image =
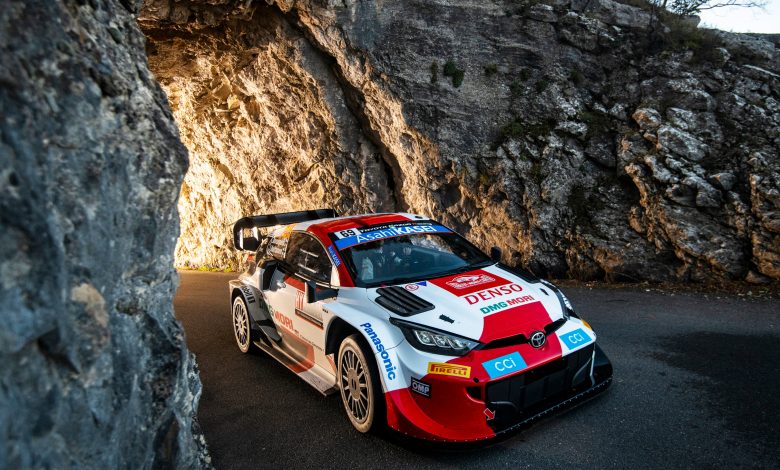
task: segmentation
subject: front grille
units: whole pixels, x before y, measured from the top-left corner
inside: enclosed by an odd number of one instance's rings
[[[507,337],[492,341],[483,345],[480,349],[487,350],[528,343],[527,337],[523,334],[518,334],[518,335]]]
[[[524,333],[499,339],[487,343],[480,347],[480,349],[494,349],[528,343],[528,339]],[[558,330],[567,320],[562,318],[546,325],[543,329],[546,335],[548,336]]]
[[[497,411],[494,425],[500,428],[510,425],[537,405],[571,391],[584,383],[589,378],[590,368],[590,363],[594,349],[592,345],[571,354],[518,375],[494,382],[488,383],[485,388],[486,394],[486,403],[489,408]]]
[[[545,333],[548,335],[556,331],[562,326],[566,323],[567,320],[565,318],[561,318],[549,324],[544,327]]]

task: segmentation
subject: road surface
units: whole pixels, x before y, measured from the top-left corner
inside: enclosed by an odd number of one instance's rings
[[[548,419],[491,446],[463,449],[437,448],[395,438],[361,435],[350,426],[337,394],[326,398],[266,355],[242,355],[236,347],[231,327],[227,282],[236,275],[184,271],[175,301],[176,315],[184,326],[188,346],[196,355],[204,387],[198,414],[215,466],[220,469],[259,468],[533,468],[780,468],[780,300],[751,301],[728,296],[649,292],[638,289],[564,289],[580,314],[595,328],[601,346],[614,364],[614,383],[607,392],[584,405]]]

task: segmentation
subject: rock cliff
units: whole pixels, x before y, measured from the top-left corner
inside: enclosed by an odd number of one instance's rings
[[[196,365],[184,344],[182,330],[172,313],[172,297],[178,281],[173,266],[173,252],[178,231],[176,200],[187,165],[187,150],[181,143],[165,96],[149,72],[144,53],[144,38],[135,20],[137,2],[101,1],[5,1],[0,9],[0,278],[0,468],[196,468],[208,465],[203,440],[193,420],[201,390]]]
[[[46,2],[6,1],[0,11],[0,394],[0,468],[58,467],[201,467],[210,465],[194,417],[201,388],[196,369],[170,308],[176,282],[173,252],[182,266],[236,267],[240,260],[230,244],[231,223],[244,214],[333,206],[343,213],[404,210],[430,215],[461,231],[482,247],[501,246],[507,262],[525,265],[539,274],[613,280],[746,280],[759,283],[780,279],[780,72],[776,38],[698,31],[692,22],[653,12],[640,0],[629,5],[607,0],[396,0],[391,2],[342,0],[59,0]]]
[[[345,213],[404,209],[433,216],[463,232],[481,247],[501,246],[507,262],[523,264],[539,274],[610,280],[699,280],[746,279],[757,283],[780,278],[780,195],[778,182],[780,131],[780,64],[775,43],[769,38],[696,30],[695,23],[609,0],[493,1],[398,0],[393,2],[293,0],[265,2],[147,0],[139,21],[149,37],[149,63],[167,93],[193,163],[181,196],[182,236],[176,253],[179,265],[234,267],[238,260],[229,243],[229,225],[241,215],[331,205]]]

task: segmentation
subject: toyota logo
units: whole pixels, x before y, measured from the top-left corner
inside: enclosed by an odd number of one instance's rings
[[[540,331],[535,331],[530,338],[530,344],[535,348],[541,348],[546,342],[546,337],[544,333]]]

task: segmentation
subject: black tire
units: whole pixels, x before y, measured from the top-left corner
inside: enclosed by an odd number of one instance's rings
[[[240,294],[234,300],[232,306],[232,312],[231,316],[233,325],[234,337],[239,350],[243,353],[248,353],[254,349],[252,334],[250,326],[250,318],[246,303]]]
[[[366,345],[360,334],[353,334],[342,341],[338,352],[337,377],[343,404],[348,417],[353,426],[362,433],[383,431],[386,420],[384,397],[375,359]]]

